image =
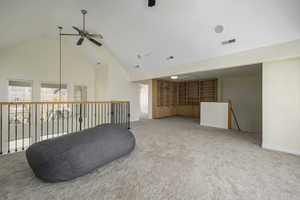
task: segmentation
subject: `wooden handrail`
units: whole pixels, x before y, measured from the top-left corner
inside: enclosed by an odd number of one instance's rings
[[[129,103],[129,101],[87,101],[83,102],[77,101],[69,101],[61,102],[55,101],[53,102],[47,101],[43,102],[0,102],[0,105],[21,105],[26,104],[30,105],[35,104],[102,104],[119,103]]]

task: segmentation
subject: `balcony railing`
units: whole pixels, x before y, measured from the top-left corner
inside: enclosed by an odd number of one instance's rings
[[[14,152],[23,151],[32,144],[40,141],[90,128],[103,124],[114,124],[130,129],[130,103],[127,101],[107,101],[105,102],[0,102],[0,154],[5,154]]]

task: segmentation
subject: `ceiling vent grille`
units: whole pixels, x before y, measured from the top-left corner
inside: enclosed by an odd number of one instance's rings
[[[226,45],[229,44],[237,42],[236,41],[236,39],[229,39],[231,40],[224,41],[223,40],[222,45]]]

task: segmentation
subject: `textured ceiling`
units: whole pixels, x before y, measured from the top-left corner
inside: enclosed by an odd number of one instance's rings
[[[1,0],[0,5],[0,47],[5,47],[42,35],[56,36],[58,24],[64,26],[64,31],[73,32],[70,27],[74,25],[81,26],[81,19],[80,9],[84,8],[88,10],[87,21],[87,28],[92,31],[102,33],[104,37],[103,41],[113,54],[128,71],[139,70],[144,71],[175,66],[181,64],[187,64],[214,57],[292,40],[300,39],[300,0],[190,0],[186,1],[180,0],[157,0],[157,7],[147,8],[146,0],[42,0]],[[221,23],[224,27],[224,32],[220,34],[214,33],[214,27]],[[237,42],[233,44],[222,46],[221,41],[236,38]],[[91,55],[96,62],[102,56],[87,50],[87,54]],[[176,58],[172,60],[165,60],[170,55]],[[138,69],[134,68],[138,63],[142,67]],[[141,59],[137,58],[137,54],[141,54]]]

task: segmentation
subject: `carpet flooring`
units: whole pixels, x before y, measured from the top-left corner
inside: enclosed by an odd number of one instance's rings
[[[275,200],[300,200],[300,157],[283,153],[265,150],[256,145],[252,134],[233,131],[201,127],[194,119],[176,117],[157,120],[148,120],[132,123],[132,130],[136,137],[137,145],[135,150],[130,154],[90,173],[71,181],[53,184],[42,182],[35,177],[27,164],[24,153],[17,153],[0,157],[0,199],[45,200],[52,199],[93,200],[97,199],[114,200],[120,199],[131,200],[164,200],[168,199],[177,200]]]

